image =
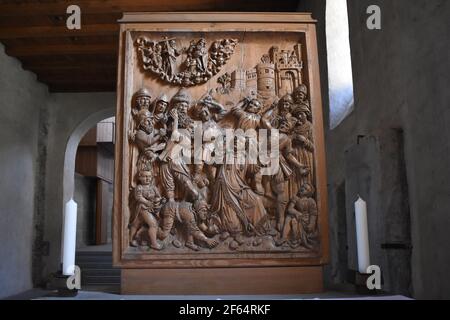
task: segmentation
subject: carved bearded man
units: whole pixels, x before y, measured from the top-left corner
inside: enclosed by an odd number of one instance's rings
[[[132,140],[137,147],[139,151],[139,155],[137,163],[137,170],[148,170],[153,171],[152,166],[153,161],[157,158],[157,152],[163,150],[166,144],[162,141],[163,137],[159,130],[154,129],[153,124],[151,113],[147,110],[144,109],[139,112],[137,116],[137,129],[135,134],[133,140]]]
[[[173,203],[175,199],[175,191],[178,191],[178,196],[183,199],[190,196],[193,201],[199,197],[197,190],[193,183],[193,179],[188,165],[191,160],[191,151],[193,127],[194,122],[187,113],[191,100],[190,96],[185,89],[181,89],[171,100],[172,108],[170,112],[170,117],[169,130],[171,135],[166,147],[159,157],[162,162],[161,168],[162,182],[168,198],[169,202]]]

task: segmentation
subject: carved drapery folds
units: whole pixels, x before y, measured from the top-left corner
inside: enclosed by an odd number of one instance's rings
[[[164,84],[146,88],[137,88],[132,98],[127,130],[129,143],[129,184],[128,207],[130,215],[126,232],[130,249],[148,254],[221,253],[302,253],[306,256],[316,256],[320,245],[316,183],[314,162],[315,152],[311,105],[308,95],[308,84],[304,82],[301,43],[267,47],[250,68],[228,64],[226,70],[222,69],[240,44],[237,40],[225,38],[212,41],[208,50],[205,38],[183,39],[189,46],[181,48],[176,37],[164,36],[162,40],[154,40],[142,35],[135,40],[141,70],[150,71],[149,78],[163,80]],[[259,158],[252,162],[248,157],[254,148],[259,149],[263,139],[261,135],[249,136],[248,132],[263,132],[271,133],[266,137],[270,151],[277,147],[278,152],[275,170],[268,170],[270,165]],[[216,75],[207,88],[196,90],[196,99],[188,88],[206,83]],[[245,132],[243,136],[236,135],[227,140],[226,132],[233,129]],[[243,151],[244,161],[239,161],[239,150]],[[171,89],[175,86],[179,87],[176,92]]]
[[[231,57],[235,49],[237,43],[237,39],[221,39],[213,41],[208,48],[205,38],[195,39],[191,40],[188,47],[180,48],[177,43],[177,39],[172,37],[165,37],[160,40],[152,40],[143,36],[136,39],[136,46],[142,62],[142,68],[151,72],[160,79],[168,83],[185,87],[193,86],[205,83],[212,77],[217,74]],[[180,62],[182,56],[185,59]]]

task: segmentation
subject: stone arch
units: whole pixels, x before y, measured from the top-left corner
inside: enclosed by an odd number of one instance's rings
[[[63,194],[61,208],[62,215],[61,234],[60,258],[62,262],[64,231],[64,207],[66,202],[73,198],[75,185],[75,164],[77,148],[82,138],[87,132],[90,129],[99,122],[104,119],[114,116],[115,113],[113,108],[105,108],[107,109],[102,109],[93,113],[88,116],[77,125],[70,135],[65,148],[63,172]]]
[[[76,127],[70,136],[67,143],[65,152],[64,161],[63,191],[63,205],[69,200],[73,197],[74,191],[75,162],[75,159],[78,146],[79,143],[88,130],[92,128],[96,124],[102,120],[114,116],[114,110],[110,108],[100,110],[90,115],[81,122]]]

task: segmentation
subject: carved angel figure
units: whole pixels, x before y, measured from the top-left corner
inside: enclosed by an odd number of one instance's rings
[[[213,76],[218,73],[223,65],[229,60],[235,49],[237,42],[235,39],[223,39],[214,41],[208,50],[205,38],[197,40],[192,40],[188,48],[177,49],[176,39],[166,37],[161,41],[153,41],[144,36],[136,38],[136,46],[142,62],[142,66],[144,70],[149,70],[155,74],[162,80],[174,84],[186,87],[201,84],[206,82]],[[185,53],[185,60],[177,64],[177,58],[183,53]],[[176,71],[180,68],[180,72]]]

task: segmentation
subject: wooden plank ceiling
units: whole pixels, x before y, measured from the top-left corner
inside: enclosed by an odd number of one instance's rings
[[[123,12],[213,11],[251,11],[282,12],[295,11],[299,0],[77,0],[73,1],[53,0],[30,0],[24,1],[0,0],[0,42],[5,46],[7,54],[21,60],[24,69],[35,72],[39,81],[47,84],[51,92],[108,91],[115,91],[118,38],[119,27],[117,23]],[[66,9],[71,4],[78,4],[81,9],[81,30],[67,30],[66,25]]]

